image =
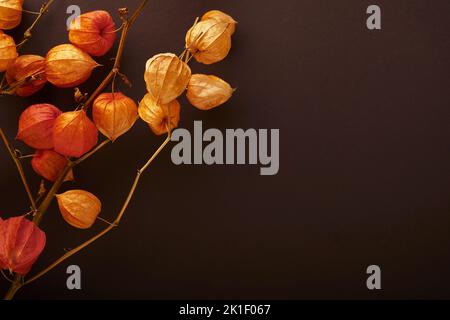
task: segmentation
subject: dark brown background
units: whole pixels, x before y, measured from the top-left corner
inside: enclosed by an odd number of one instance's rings
[[[449,71],[449,0],[376,1],[382,8],[383,30],[372,32],[365,27],[366,7],[375,1],[351,1],[286,0],[274,1],[224,0],[218,1],[154,0],[138,20],[129,37],[122,69],[135,84],[124,91],[138,101],[144,94],[143,70],[146,60],[158,52],[181,52],[185,32],[192,24],[195,17],[212,8],[224,10],[240,21],[232,52],[226,61],[209,67],[193,63],[193,71],[219,75],[239,89],[227,106],[208,113],[198,112],[183,99],[182,127],[191,129],[194,120],[202,120],[206,128],[281,128],[281,170],[277,177],[261,177],[257,166],[173,166],[168,148],[145,176],[120,228],[21,292],[18,298],[125,298],[130,299],[199,298],[450,298],[450,226]],[[104,201],[103,217],[112,219],[123,201],[136,170],[161,141],[139,122],[132,132],[75,170],[77,182],[64,188],[82,188],[94,192]],[[123,6],[136,7],[138,0],[92,1],[58,0],[25,48],[25,52],[44,55],[52,46],[67,42],[65,27],[66,9],[69,4],[79,4],[83,11],[106,8],[112,12]],[[71,90],[58,90],[49,86],[31,99],[1,98],[0,122],[10,138],[14,137],[20,112],[31,103],[50,102],[67,111],[74,107]],[[48,235],[48,245],[34,272],[96,231],[76,231],[64,223],[54,205],[42,224]],[[27,202],[12,162],[2,150],[0,196],[2,217],[26,212]],[[366,266],[379,264],[383,270],[382,292],[369,292],[366,288]],[[80,265],[83,273],[82,291],[67,291],[65,268],[71,264]],[[109,69],[111,55],[99,61],[104,64],[82,88],[89,93]],[[27,9],[38,9],[40,1],[25,1]],[[6,282],[0,280],[0,291],[6,290]],[[32,185],[37,188],[39,180],[33,176]],[[26,15],[24,27],[33,17]]]

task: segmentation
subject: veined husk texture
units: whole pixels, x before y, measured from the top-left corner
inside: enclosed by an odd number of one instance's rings
[[[100,200],[92,193],[82,190],[72,190],[56,196],[61,214],[65,221],[75,228],[84,229],[90,228],[95,222],[101,210],[102,205]]]
[[[165,53],[156,55],[147,61],[144,77],[148,92],[158,104],[165,104],[169,103],[177,98],[185,91],[191,75],[191,70],[189,66],[175,55],[171,53]]]
[[[171,131],[177,127],[180,119],[180,105],[178,101],[174,100],[167,104],[157,104],[151,95],[147,93],[142,100],[139,105],[139,114],[143,121],[147,123],[152,131],[157,135],[167,134],[170,128]]]
[[[198,62],[209,65],[221,61],[229,54],[232,44],[231,39],[231,35],[229,27],[229,23],[212,19],[206,19],[208,20],[203,20],[194,25],[186,34],[186,47],[194,56]]]
[[[63,44],[53,48],[47,53],[46,60],[46,66],[45,70],[48,81],[54,85],[61,88],[67,88],[74,87],[83,83],[91,76],[93,69],[99,66],[88,54],[71,44]]]
[[[12,29],[16,27],[21,23],[22,17],[23,0],[0,0],[0,29],[7,30]]]
[[[18,56],[16,45],[14,39],[10,36],[4,33],[0,29],[0,72],[3,72],[7,70],[7,69],[14,61]]]
[[[201,110],[209,110],[217,107],[223,104],[229,100],[233,94],[233,90],[229,84],[223,80],[213,75],[193,74],[189,83],[187,91],[187,97],[191,104]]]

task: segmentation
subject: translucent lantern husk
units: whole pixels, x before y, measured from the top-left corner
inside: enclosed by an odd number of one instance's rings
[[[235,33],[236,27],[237,22],[229,15],[221,11],[217,10],[212,10],[203,15],[201,21],[212,19],[218,21],[224,22],[229,24],[228,29],[230,33],[231,36]]]
[[[162,135],[169,132],[169,128],[172,132],[172,130],[178,127],[178,125],[180,118],[180,105],[178,101],[174,100],[167,104],[157,104],[156,102],[150,94],[146,94],[142,100],[139,105],[139,114],[142,120],[146,122],[149,126],[152,131],[157,135]]]
[[[0,29],[7,30],[12,29],[18,26],[21,22],[22,18],[22,14],[23,0],[0,0]]]
[[[169,53],[162,54],[159,54],[148,60],[146,64],[146,68],[144,76],[148,92],[158,104],[165,104],[169,103],[177,98],[185,91],[191,75],[191,70],[187,64],[179,59],[176,55]]]
[[[96,196],[89,192],[82,190],[72,190],[56,196],[60,211],[65,221],[73,227],[81,229],[88,229],[94,224],[101,210],[101,201]]]
[[[50,104],[37,104],[29,107],[22,113],[19,119],[19,126],[18,133],[16,138],[24,142],[29,146],[36,149],[53,149],[53,129],[56,118],[61,114],[61,111],[56,107]]]
[[[45,58],[37,55],[24,55],[18,57],[8,68],[6,74],[6,78],[9,85],[15,86],[15,92],[18,96],[27,97],[32,95],[42,89],[46,85],[45,66]]]
[[[45,71],[48,81],[57,87],[66,88],[74,87],[83,83],[91,76],[93,69],[99,66],[88,54],[71,44],[64,44],[52,48],[47,54],[46,58]]]
[[[199,74],[193,74],[189,83],[187,91],[187,97],[191,104],[201,110],[209,110],[217,107],[223,104],[229,100],[233,94],[233,90],[229,84],[223,80],[215,76]]]
[[[119,93],[105,93],[98,96],[93,105],[93,119],[99,131],[109,139],[113,141],[130,130],[138,118],[138,109],[136,103],[130,98],[118,92]]]
[[[212,19],[206,19],[208,20],[203,20],[194,25],[186,34],[186,47],[194,56],[194,57],[198,62],[209,65],[223,60],[229,53],[231,48],[231,34],[229,28],[229,23]]]
[[[14,39],[0,30],[0,72],[3,72],[7,70],[7,69],[14,61],[18,56],[16,45]]]
[[[108,12],[101,10],[97,10],[80,15],[78,18],[72,20],[69,30],[69,38],[70,42],[87,53],[93,56],[104,56],[112,47],[116,37],[116,31],[115,33],[116,26],[111,16]]]
[[[79,158],[92,149],[97,144],[98,138],[98,131],[95,125],[88,117],[85,111],[81,110],[79,111],[67,112],[62,114],[56,119],[53,130],[53,136],[54,150],[60,154],[69,157],[75,157]]]
[[[44,232],[32,222],[28,220],[25,216],[21,216],[8,219],[2,221],[0,218],[0,268],[14,272],[20,275],[26,275],[42,252],[46,243],[46,237]]]
[[[52,150],[38,150],[35,154],[31,162],[33,168],[36,173],[47,180],[52,182],[56,181],[59,176],[64,169],[68,162],[67,158],[64,157],[56,152]],[[74,180],[73,172],[71,169],[63,181],[70,181]]]

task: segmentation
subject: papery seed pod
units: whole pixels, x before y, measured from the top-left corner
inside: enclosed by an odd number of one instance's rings
[[[83,83],[91,76],[93,69],[99,66],[88,54],[71,44],[63,44],[53,48],[47,53],[45,67],[45,71],[48,81],[54,85],[61,88],[67,88],[74,87]]]
[[[60,154],[69,157],[75,157],[79,158],[92,149],[97,144],[98,138],[98,131],[95,125],[88,117],[85,111],[81,110],[80,111],[66,112],[62,114],[56,119],[53,131],[54,150]]]
[[[223,104],[229,100],[233,94],[233,90],[229,84],[216,76],[200,74],[193,74],[190,80],[187,91],[187,97],[191,104],[201,110],[209,110],[217,107]]]
[[[130,98],[120,93],[103,93],[97,97],[93,105],[93,118],[96,125],[100,132],[108,138],[113,141],[131,129],[138,117],[138,109],[136,103]]]
[[[52,182],[56,181],[59,175],[61,174],[68,162],[67,158],[64,157],[56,152],[52,150],[38,150],[35,154],[31,162],[33,170],[42,177]],[[70,170],[65,177],[64,181],[70,181],[74,180],[73,172],[74,171]]]
[[[111,49],[114,43],[116,36],[115,30],[116,28],[115,24],[111,16],[107,11],[100,10],[85,13],[74,19],[72,21],[69,28],[69,38],[70,42],[87,53],[93,56],[103,56]]]
[[[22,18],[22,14],[23,0],[0,0],[0,29],[7,30],[12,29],[18,26],[21,22]]]
[[[229,29],[230,35],[233,35],[235,32],[237,22],[229,15],[224,13],[224,12],[217,10],[212,10],[203,15],[201,21],[212,19],[218,21],[225,22],[229,24],[228,31]]]
[[[155,101],[160,104],[166,104],[174,100],[178,97],[185,91],[191,75],[191,70],[187,64],[179,59],[177,56],[171,53],[157,54],[146,62],[146,68],[144,76],[148,92],[150,93]]]
[[[14,91],[18,96],[25,97],[30,96],[42,89],[46,85],[45,66],[45,58],[37,55],[24,55],[18,57],[8,68],[6,74],[6,78],[9,85],[18,84]]]
[[[140,103],[139,108],[139,114],[143,121],[147,123],[152,131],[157,135],[162,135],[168,132],[169,127],[171,131],[177,127],[180,119],[180,105],[178,101],[174,100],[167,104],[158,105],[150,94],[146,94]]]
[[[53,148],[53,139],[52,135],[54,124],[56,119],[62,112],[56,107],[50,104],[37,104],[29,107],[22,113],[19,119],[19,126],[18,133],[16,138],[24,142],[29,146],[36,149],[49,149]]]
[[[32,266],[40,255],[45,247],[46,239],[45,233],[37,227],[34,223],[30,221],[23,216],[6,219],[0,223],[0,265],[1,269],[6,269],[21,275],[26,275],[30,270]]]
[[[65,221],[73,227],[81,229],[88,229],[94,224],[101,210],[101,202],[94,194],[81,190],[72,190],[56,196],[61,214]]]
[[[220,21],[213,19],[208,19],[199,22],[192,27],[186,34],[186,47],[194,56],[198,62],[209,65],[223,60],[228,54],[231,48],[231,36],[229,28],[229,23]]]
[[[7,70],[7,69],[14,61],[18,56],[16,45],[14,39],[0,30],[0,72],[3,72]]]

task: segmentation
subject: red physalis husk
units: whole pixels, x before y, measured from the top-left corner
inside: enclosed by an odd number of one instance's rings
[[[171,53],[164,53],[162,54],[158,54],[147,61],[144,76],[146,84],[147,90],[158,104],[167,104],[174,100],[178,97],[185,91],[191,76],[191,70],[189,66],[177,56]]]
[[[101,201],[96,196],[89,192],[82,190],[72,190],[56,196],[61,213],[65,221],[75,228],[84,229],[90,228],[95,222],[101,210]]]
[[[56,181],[57,179],[64,169],[68,162],[67,158],[64,157],[56,152],[52,150],[38,150],[35,154],[31,162],[33,170],[42,177],[52,182]],[[70,181],[74,180],[73,172],[71,169],[66,176],[64,181]]]
[[[69,157],[75,157],[79,158],[92,149],[97,144],[98,138],[98,131],[96,126],[88,117],[85,111],[81,110],[80,111],[66,112],[62,114],[56,119],[53,131],[54,150],[60,154]]]
[[[138,118],[138,109],[136,103],[130,98],[119,92],[117,93],[103,93],[97,97],[93,104],[93,119],[99,131],[109,139],[113,141],[130,130]]]
[[[20,275],[26,275],[29,271],[45,247],[46,239],[45,233],[37,227],[34,223],[30,221],[23,216],[8,219],[0,222],[0,268],[9,270],[10,272],[14,272]]]
[[[45,58],[37,55],[24,55],[19,57],[7,68],[6,78],[9,85],[18,84],[14,91],[18,96],[25,97],[30,96],[42,89],[47,82],[44,70],[45,70]]]
[[[17,138],[18,139],[24,142],[29,146],[36,149],[53,149],[53,142],[52,133],[55,120],[62,112],[56,107],[50,104],[37,104],[29,107],[21,114],[19,121],[19,128]]]
[[[69,30],[69,38],[70,42],[87,53],[93,56],[104,56],[112,47],[116,37],[116,26],[111,16],[108,12],[101,10],[88,12],[81,15],[77,18],[72,20]]]

